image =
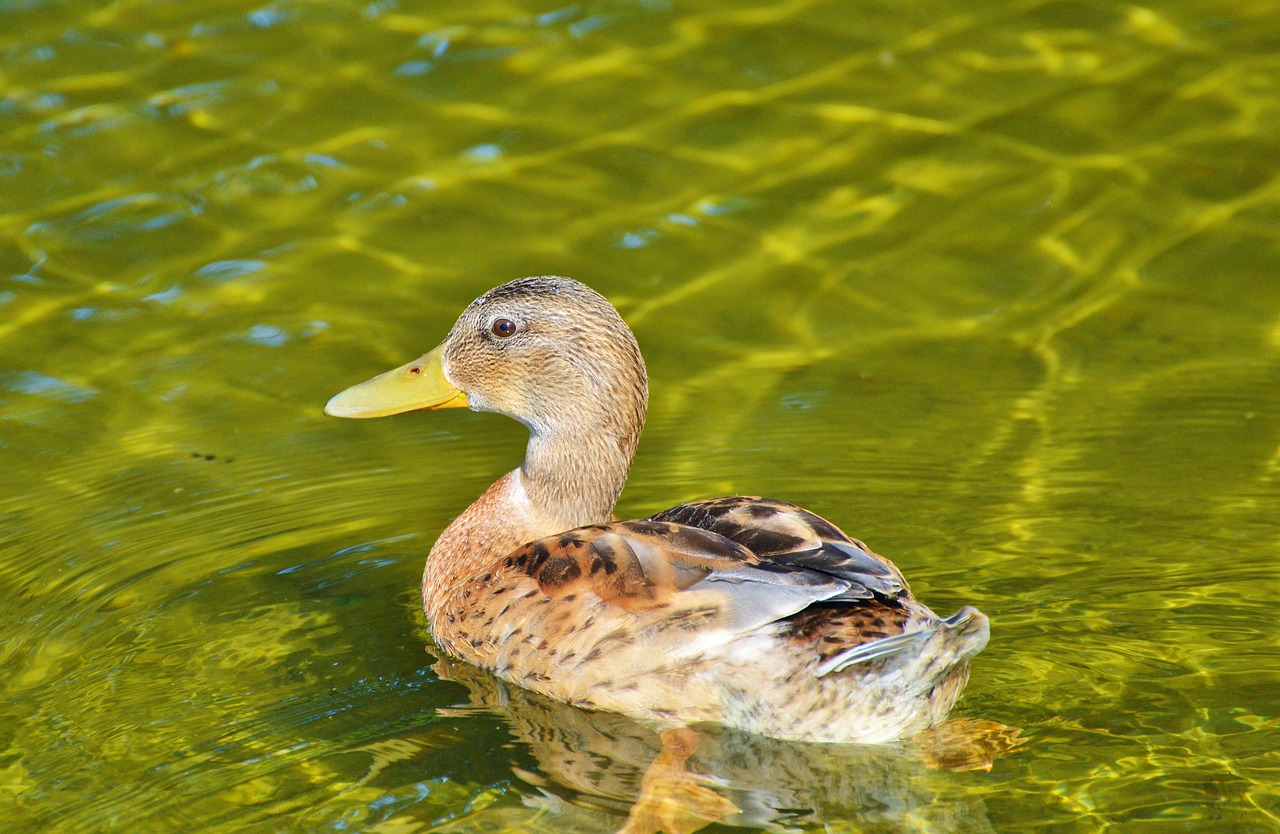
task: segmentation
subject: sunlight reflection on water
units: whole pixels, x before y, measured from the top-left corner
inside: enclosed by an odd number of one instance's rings
[[[0,226],[0,586],[5,592],[0,813],[15,830],[604,830],[621,824],[654,739],[616,719],[535,702],[431,657],[416,608],[422,558],[440,528],[521,455],[522,430],[497,417],[464,413],[346,425],[320,416],[332,392],[434,346],[466,302],[518,274],[558,272],[585,280],[616,301],[644,348],[654,390],[649,425],[620,512],[639,517],[686,499],[729,493],[766,494],[810,506],[894,558],[939,610],[971,601],[994,618],[960,713],[1021,727],[1030,742],[984,774],[928,769],[894,749],[857,754],[742,743],[719,739],[700,764],[745,812],[734,823],[914,830],[1272,830],[1280,817],[1275,650],[1280,457],[1280,285],[1276,285],[1280,78],[1272,56],[1280,19],[1272,3],[1199,3],[1164,9],[1076,1],[1007,6],[902,5],[597,3],[553,8],[493,2],[438,9],[415,3],[127,3],[101,6],[23,1],[0,10]],[[873,787],[812,775],[831,758]],[[595,750],[600,779],[568,765]],[[743,759],[775,786],[743,785]]]

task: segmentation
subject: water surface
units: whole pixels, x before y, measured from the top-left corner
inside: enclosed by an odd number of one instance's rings
[[[522,453],[523,430],[501,417],[458,412],[365,422],[327,420],[319,410],[331,393],[433,347],[466,302],[520,274],[571,274],[610,296],[634,328],[650,364],[651,419],[619,513],[637,517],[698,496],[759,493],[806,504],[897,560],[919,596],[941,612],[974,603],[995,623],[957,715],[1020,727],[1027,743],[983,773],[932,768],[904,748],[830,749],[715,734],[692,763],[743,811],[715,826],[840,831],[1275,831],[1280,821],[1280,217],[1280,4],[1242,0],[1141,6],[1068,0],[1013,3],[602,2],[560,6],[522,2],[18,2],[0,5],[0,651],[0,817],[12,831],[610,831],[621,825],[658,742],[645,727],[536,700],[434,656],[416,606],[423,557],[441,528]]]

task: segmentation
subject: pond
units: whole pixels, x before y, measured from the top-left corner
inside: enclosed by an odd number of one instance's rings
[[[909,746],[806,746],[712,731],[688,765],[737,810],[683,821],[687,830],[1270,832],[1280,825],[1280,7],[1272,0],[1211,0],[1138,6],[1099,0],[1030,0],[1021,3],[605,0],[581,3],[268,0],[15,0],[0,5],[0,743],[0,818],[9,832],[595,831],[620,829],[661,744],[650,727],[533,698],[434,651],[418,603],[423,559],[441,529],[523,454],[524,428],[500,416],[459,411],[344,422],[321,414],[330,395],[437,345],[461,309],[484,290],[524,274],[572,275],[608,295],[634,329],[649,366],[650,421],[617,513],[632,519],[702,496],[761,494],[808,506],[896,561],[920,598],[944,614],[971,603],[992,617],[992,636],[953,715],[1019,729],[1023,743],[975,769],[940,766]]]

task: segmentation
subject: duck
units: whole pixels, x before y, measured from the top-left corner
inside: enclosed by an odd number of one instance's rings
[[[774,738],[807,742],[882,743],[910,737],[945,721],[969,679],[969,662],[989,640],[989,619],[972,605],[945,619],[917,600],[897,566],[817,514],[780,500],[740,496],[694,500],[637,520],[619,520],[613,513],[634,457],[647,413],[648,378],[636,337],[607,298],[576,279],[533,275],[490,289],[465,308],[440,345],[419,358],[333,395],[324,412],[341,418],[374,418],[413,411],[463,408],[506,415],[528,427],[524,462],[498,479],[441,532],[428,554],[422,582],[422,603],[433,641],[441,650],[521,687],[581,708],[619,713],[662,729],[716,725]]]

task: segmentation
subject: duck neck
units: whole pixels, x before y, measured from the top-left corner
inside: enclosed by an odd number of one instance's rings
[[[542,433],[535,430],[530,436],[525,459],[519,470],[529,501],[557,528],[547,534],[610,520],[614,506],[625,482],[635,450],[635,439],[615,436],[603,433],[573,434]]]
[[[626,427],[612,420],[582,428],[585,422],[579,414],[576,432],[532,429],[523,465],[499,479],[445,529],[430,552],[424,576],[423,601],[429,615],[443,611],[448,592],[475,573],[493,565],[495,559],[525,543],[577,527],[609,521],[633,459],[643,419],[643,400]]]

